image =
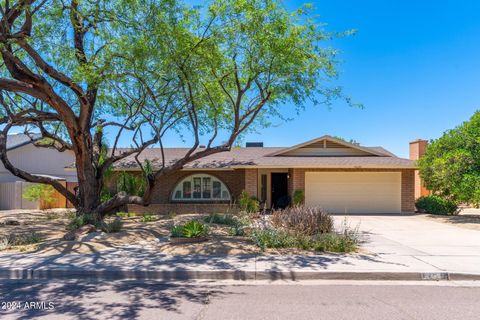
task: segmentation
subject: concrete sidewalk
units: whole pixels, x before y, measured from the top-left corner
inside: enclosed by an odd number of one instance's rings
[[[224,256],[202,255],[171,256],[159,253],[154,246],[136,245],[89,254],[63,254],[43,256],[38,254],[0,254],[0,278],[9,279],[154,279],[162,280],[189,279],[214,279],[267,280],[286,279],[290,280],[311,279],[378,280],[480,280],[480,231],[467,229],[456,226],[434,221],[422,215],[410,216],[391,215],[387,216],[373,215],[369,216],[350,216],[346,218],[351,227],[358,226],[361,238],[361,253],[353,254],[279,255],[228,255]],[[336,226],[340,231],[344,217],[335,215]]]
[[[165,280],[210,279],[262,280],[280,280],[335,279],[358,280],[480,280],[480,272],[465,271],[453,264],[451,268],[441,268],[411,256],[400,256],[368,254],[326,254],[306,256],[294,255],[242,255],[214,256],[198,255],[170,256],[159,254],[155,251],[137,247],[131,247],[126,249],[106,251],[101,253],[42,256],[34,254],[6,254],[0,256],[0,279],[140,279]],[[474,262],[480,266],[480,260]]]

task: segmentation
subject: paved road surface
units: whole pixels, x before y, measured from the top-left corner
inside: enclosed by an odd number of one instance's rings
[[[156,282],[118,281],[100,283],[94,282],[64,281],[49,282],[37,281],[16,281],[10,280],[0,282],[1,308],[5,307],[7,302],[19,302],[22,310],[1,310],[0,319],[182,319],[359,319],[393,319],[480,319],[480,286],[466,286],[449,283],[405,284],[354,283],[316,282],[309,284],[236,285],[228,284],[184,283],[179,282],[167,284]],[[25,309],[25,302],[36,303],[29,305],[30,309]]]

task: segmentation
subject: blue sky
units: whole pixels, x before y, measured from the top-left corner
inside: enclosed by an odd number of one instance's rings
[[[341,50],[341,74],[338,82],[353,99],[364,104],[365,110],[354,109],[338,101],[330,110],[320,106],[311,107],[293,121],[274,128],[263,130],[261,135],[248,135],[245,140],[262,140],[267,145],[291,145],[326,133],[354,139],[365,145],[381,145],[400,156],[408,157],[408,142],[417,138],[436,139],[446,130],[454,127],[466,120],[480,107],[480,18],[480,1],[391,1],[367,0],[361,1],[315,0],[316,12],[321,15],[321,20],[328,23],[327,29],[338,31],[354,28],[358,30],[357,35],[334,41],[333,45]],[[300,5],[303,1],[287,1],[290,8]]]
[[[356,140],[367,146],[382,146],[402,157],[408,157],[408,142],[418,138],[432,139],[438,137],[445,131],[458,125],[469,118],[480,106],[480,18],[480,1],[454,1],[372,0],[354,1],[324,0],[314,2],[321,20],[329,25],[325,28],[331,31],[358,30],[357,35],[333,41],[332,45],[341,50],[340,58],[344,61],[339,67],[341,74],[336,84],[343,86],[345,92],[355,100],[364,104],[364,109],[353,108],[338,100],[330,109],[323,106],[310,106],[292,121],[262,130],[259,134],[248,134],[243,141],[263,141],[266,146],[290,146],[326,134],[334,135]],[[165,146],[191,146],[189,139],[184,142],[172,134],[166,142]],[[300,6],[304,1],[284,1],[291,10]]]

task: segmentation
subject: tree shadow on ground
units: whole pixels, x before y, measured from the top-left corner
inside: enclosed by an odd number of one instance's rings
[[[169,283],[148,281],[105,281],[101,282],[93,281],[48,281],[28,280],[14,281],[10,280],[0,282],[0,295],[7,301],[17,301],[52,302],[56,308],[52,310],[29,309],[25,310],[10,310],[10,314],[17,319],[33,319],[39,317],[49,318],[52,314],[72,319],[136,319],[142,317],[142,314],[156,314],[159,318],[177,316],[181,317],[183,313],[181,308],[182,304],[194,304],[193,309],[199,309],[213,298],[233,294],[220,287],[176,282]]]
[[[441,220],[454,224],[473,224],[480,225],[480,215],[477,215],[470,214],[466,215],[428,215],[428,217],[437,220]]]

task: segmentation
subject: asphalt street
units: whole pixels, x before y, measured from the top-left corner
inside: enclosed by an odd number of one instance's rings
[[[264,319],[390,319],[480,319],[480,284],[443,282],[403,283],[362,282],[337,282],[319,281],[315,282],[262,284],[233,282],[229,283],[181,282],[168,283],[137,281],[116,281],[104,282],[70,281],[5,280],[0,282],[0,319]]]

